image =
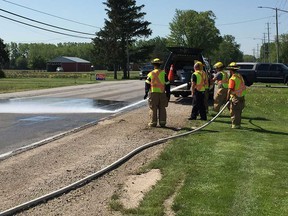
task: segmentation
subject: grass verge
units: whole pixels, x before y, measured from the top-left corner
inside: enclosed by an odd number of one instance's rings
[[[115,80],[113,72],[109,71],[78,72],[45,72],[25,71],[9,70],[11,71],[5,70],[5,78],[0,78],[0,93],[14,92],[31,90],[53,88],[58,87],[78,85],[86,84],[90,84],[100,82],[96,80],[96,74],[105,74],[105,80],[111,81]],[[139,79],[139,71],[130,71],[130,79]],[[122,80],[122,72],[118,72],[118,80]]]
[[[246,97],[246,107],[243,114],[242,129],[236,130],[230,128],[230,116],[227,110],[213,123],[198,133],[172,141],[158,159],[152,162],[147,169],[161,169],[163,177],[154,189],[147,194],[138,209],[124,210],[125,215],[165,215],[163,203],[174,193],[178,185],[183,182],[181,188],[177,190],[172,208],[177,216],[198,215],[273,215],[281,216],[288,215],[288,146],[287,142],[288,132],[288,117],[287,113],[288,103],[288,88],[261,88],[251,87]],[[194,121],[188,126],[193,126],[200,123]]]

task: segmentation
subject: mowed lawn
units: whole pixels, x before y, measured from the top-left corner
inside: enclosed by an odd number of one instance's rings
[[[228,109],[211,124],[198,133],[174,140],[168,144],[166,149],[157,160],[153,161],[146,169],[161,169],[163,177],[153,189],[146,195],[139,208],[127,210],[119,208],[126,215],[165,215],[164,201],[175,194],[172,206],[176,216],[205,215],[249,215],[254,216],[263,215],[288,216],[288,88],[267,88],[263,84],[261,88],[256,86],[249,88],[246,98],[246,107],[243,113],[242,129],[231,129]],[[189,127],[201,124],[201,121],[195,121],[190,123]],[[211,113],[207,116],[211,119],[216,114]]]

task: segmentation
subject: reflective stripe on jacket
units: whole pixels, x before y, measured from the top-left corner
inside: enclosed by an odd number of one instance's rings
[[[169,80],[168,82],[165,82],[165,75],[166,75],[164,71],[162,70],[154,69],[154,70],[150,72],[147,76],[146,83],[150,84],[151,85],[150,92],[164,93],[165,91],[165,85],[169,84]]]
[[[200,71],[198,70],[193,73],[196,77],[196,83],[195,87],[197,91],[199,91],[204,92],[205,90],[206,84],[207,86],[206,79],[206,75],[204,71]]]
[[[242,97],[246,95],[246,88],[245,83],[243,78],[240,74],[236,73],[235,74],[234,73],[230,79],[234,80],[235,84],[234,89],[232,89],[231,94],[236,96],[238,97]]]

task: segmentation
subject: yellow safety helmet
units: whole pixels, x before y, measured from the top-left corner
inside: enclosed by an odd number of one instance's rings
[[[203,70],[203,63],[199,61],[195,61],[194,66],[195,67],[197,67],[201,70]]]
[[[216,65],[215,63],[213,67],[216,69],[219,69],[224,67],[223,63],[221,62],[217,62]]]
[[[227,69],[232,70],[236,70],[241,69],[237,66],[236,62],[232,62],[228,65]]]
[[[158,58],[156,58],[152,60],[151,63],[152,64],[161,64],[164,62],[162,61]]]

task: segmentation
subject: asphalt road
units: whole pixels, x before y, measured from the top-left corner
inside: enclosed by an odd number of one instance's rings
[[[92,122],[96,122],[104,118],[119,112],[119,110],[126,111],[135,107],[147,104],[143,101],[144,85],[144,81],[136,80],[128,80],[126,81],[105,81],[97,84],[93,84],[69,87],[56,88],[44,90],[31,91],[15,93],[0,94],[0,156],[20,148],[57,135]]]

